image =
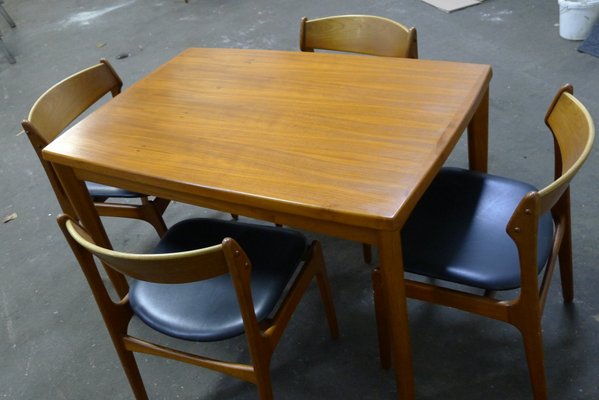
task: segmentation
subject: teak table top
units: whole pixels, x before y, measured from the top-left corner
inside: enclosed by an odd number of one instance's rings
[[[131,87],[67,132],[45,149],[45,157],[50,161],[93,171],[140,184],[188,192],[198,196],[276,210],[284,203],[285,212],[306,216],[318,213],[319,219],[330,219],[352,225],[391,229],[404,222],[400,210],[413,206],[451,150],[469,121],[491,74],[488,66],[434,61],[275,51],[220,49],[189,49]]]

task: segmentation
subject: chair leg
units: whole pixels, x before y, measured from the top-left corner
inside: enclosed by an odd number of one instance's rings
[[[153,201],[149,201],[147,197],[142,197],[142,207],[144,215],[144,219],[153,226],[157,233],[161,237],[166,233],[167,227],[162,217],[164,210],[168,204],[168,200],[160,199],[156,199]],[[162,204],[166,201],[166,205]]]
[[[364,243],[362,246],[363,248],[363,259],[366,264],[370,264],[372,260],[372,246],[369,244]]]
[[[156,197],[152,202],[158,214],[160,215],[164,214],[164,213],[171,201],[171,200],[166,199],[158,197]]]
[[[570,232],[568,228],[564,236],[559,252],[559,264],[563,299],[565,303],[572,303],[574,294],[573,283],[573,273],[572,250],[572,246]]]
[[[372,278],[374,301],[375,313],[377,328],[379,347],[379,355],[382,368],[387,369],[391,368],[391,353],[389,332],[389,328],[387,318],[387,310],[380,271],[377,267],[372,273]]]
[[[13,20],[7,12],[2,5],[3,3],[4,2],[0,2],[0,12],[6,20],[10,26],[11,28],[15,28],[16,26],[15,22]]]
[[[1,38],[1,33],[0,35],[0,48],[2,49],[6,56],[10,64],[15,64],[16,62],[15,58],[12,55],[4,43]]]
[[[256,376],[256,383],[260,400],[273,400],[272,383],[270,372],[270,362],[264,362],[261,364],[267,364],[258,366],[259,365],[254,364],[254,368]]]
[[[562,207],[562,211],[564,218],[562,223],[564,227],[564,234],[558,255],[562,290],[562,295],[565,303],[572,303],[574,294],[573,283],[573,266],[572,251],[571,228],[570,197],[569,188],[560,201],[559,207]]]
[[[332,293],[326,270],[321,246],[317,241],[313,246],[313,262],[317,262],[316,269],[316,278],[325,312],[330,331],[331,336],[334,340],[339,337],[339,329],[332,297]]]
[[[247,332],[246,337],[251,360],[251,365],[253,369],[253,373],[260,400],[273,400],[272,383],[270,372],[270,366],[273,352],[277,344],[272,342],[272,337],[267,337],[257,332]]]
[[[117,344],[115,340],[115,347],[124,371],[136,400],[149,400],[135,359],[134,353],[126,349],[121,341]]]
[[[540,323],[540,318],[537,324],[523,324],[527,326],[520,327],[520,331],[522,335],[527,359],[529,373],[533,394],[535,400],[547,400],[547,393],[545,372],[544,365],[543,344]]]

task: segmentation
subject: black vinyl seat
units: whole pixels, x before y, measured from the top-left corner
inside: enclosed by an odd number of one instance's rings
[[[262,321],[272,312],[308,247],[307,239],[299,232],[281,228],[213,219],[198,219],[186,220],[175,224],[161,240],[152,253],[156,254],[181,252],[221,244],[223,237],[231,237],[243,248],[252,263],[251,290],[257,320]],[[180,284],[161,284],[142,281],[135,281],[131,283],[129,298],[134,313],[147,324],[158,331],[177,338],[195,341],[217,341],[240,335],[244,332],[243,321],[230,275],[226,274],[202,281]]]
[[[521,270],[516,245],[506,233],[505,229],[517,205],[526,194],[537,189],[530,184],[508,178],[466,170],[446,167],[442,169],[421,199],[402,230],[402,247],[404,251],[405,271],[492,291],[507,290],[520,287]],[[554,229],[551,213],[547,212],[539,219],[537,254],[537,264],[539,273],[546,264],[551,252]],[[439,207],[439,198],[444,198],[443,206]]]
[[[105,185],[93,182],[85,182],[85,183],[90,195],[94,201],[103,201],[109,198],[137,198],[143,196],[143,194],[116,187],[110,186]]]

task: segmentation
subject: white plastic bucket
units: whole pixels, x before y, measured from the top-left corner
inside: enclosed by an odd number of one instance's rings
[[[558,0],[560,10],[559,27],[560,37],[571,40],[583,40],[587,38],[594,24],[599,18],[599,0]]]

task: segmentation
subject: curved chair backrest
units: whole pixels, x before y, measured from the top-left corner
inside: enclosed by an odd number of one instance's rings
[[[545,122],[553,134],[555,147],[555,180],[537,192],[538,198],[538,204],[535,208],[535,214],[541,215],[553,209],[556,204],[567,190],[571,181],[589,156],[594,140],[595,132],[593,120],[585,106],[573,96],[573,90],[571,85],[565,85],[558,92],[549,108],[545,118]],[[529,202],[525,196],[518,209],[531,209],[530,204],[524,204]]]
[[[557,94],[545,117],[545,122],[553,134],[555,145],[555,181],[538,192],[548,208],[552,206],[561,196],[567,188],[569,183],[576,174],[590,154],[595,133],[593,120],[585,106],[573,95],[572,85],[565,85]]]
[[[72,122],[100,99],[110,92],[113,97],[120,93],[122,86],[122,81],[107,60],[101,60],[100,63],[69,76],[53,86],[40,96],[31,109],[27,120],[22,120],[22,126],[30,141],[46,173],[63,211],[70,214],[74,213],[64,189],[52,167],[42,156],[42,150],[51,142]]]
[[[229,272],[228,265],[224,253],[222,244],[200,249],[175,253],[157,254],[138,254],[126,253],[110,250],[96,245],[87,233],[78,223],[68,216],[62,216],[58,223],[64,224],[66,230],[77,244],[101,260],[104,264],[125,275],[135,279],[149,282],[169,284],[194,282],[212,278]]]
[[[35,134],[47,145],[72,122],[92,105],[109,92],[114,96],[121,92],[122,81],[109,63],[104,59],[98,64],[87,68],[64,79],[50,88],[34,103],[29,114],[28,120],[23,121],[22,125],[28,135]]]
[[[341,15],[309,20],[305,17],[301,18],[300,31],[300,50],[305,51],[312,51],[318,49],[357,53],[378,56],[412,58],[418,58],[416,29],[407,27],[397,22],[383,17],[364,15]]]

